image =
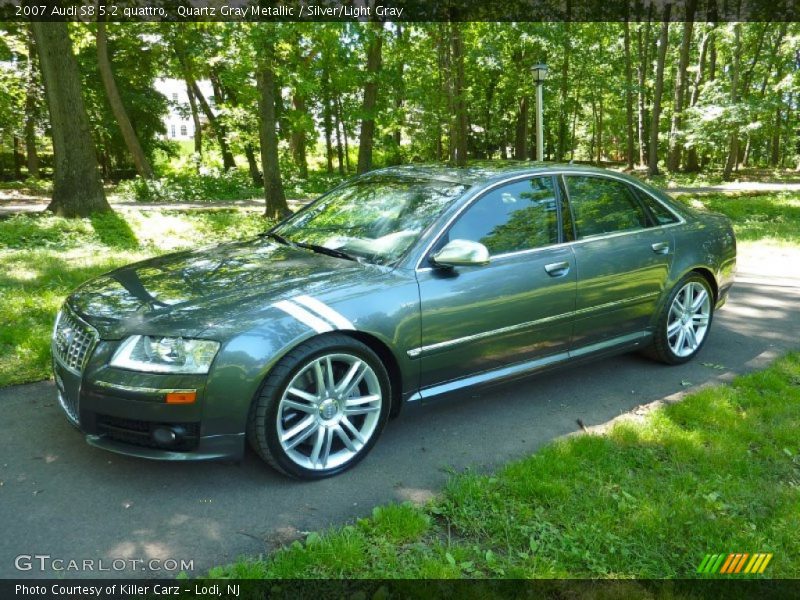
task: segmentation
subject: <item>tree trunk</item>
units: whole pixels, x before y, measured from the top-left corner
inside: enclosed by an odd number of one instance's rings
[[[561,71],[560,94],[560,108],[558,119],[558,137],[556,153],[556,161],[561,162],[566,154],[566,149],[568,120],[568,94],[570,85],[569,76],[569,65],[571,49],[571,30],[570,22],[566,21],[564,28],[564,42],[563,46],[564,58]],[[569,14],[569,1],[567,4],[567,11]]]
[[[343,127],[339,110],[338,102],[334,100],[333,105],[335,121],[336,143],[336,150],[337,154],[338,168],[340,175],[344,175],[345,173],[344,153],[343,144],[343,135],[342,133]]]
[[[297,117],[294,121],[291,137],[291,146],[293,158],[299,172],[299,177],[303,179],[308,179],[307,144],[305,126],[306,117],[308,117],[305,97],[295,89],[292,99],[293,107]]]
[[[527,96],[523,96],[520,100],[517,116],[515,133],[514,160],[525,160],[527,151],[528,107],[528,100]]]
[[[333,154],[332,139],[333,123],[331,101],[330,78],[327,66],[323,67],[322,86],[323,121],[326,149],[326,169],[328,174],[333,173]]]
[[[183,71],[185,83],[191,88],[196,101],[209,123],[217,139],[223,159],[223,167],[226,171],[232,169],[236,168],[235,160],[229,148],[227,140],[227,132],[225,126],[218,121],[197,83],[191,70],[186,58],[180,50],[176,48],[175,52]]]
[[[382,24],[376,22],[371,24],[367,53],[366,82],[364,86],[362,110],[363,114],[359,139],[359,145],[357,173],[362,174],[372,169],[372,156],[375,127],[375,111],[377,102],[378,86],[378,77],[381,67]]]
[[[98,170],[97,155],[83,98],[77,62],[73,53],[66,22],[35,22],[31,24],[35,37],[50,116],[54,156],[54,176],[52,200],[46,209],[60,216],[69,217],[85,217],[94,212],[110,211]]]
[[[770,156],[769,165],[773,167],[780,166],[781,131],[782,118],[781,111],[781,106],[779,102],[775,111],[775,119],[772,137],[770,143]]]
[[[349,144],[347,132],[347,125],[344,119],[343,112],[343,108],[341,103],[341,99],[337,95],[336,102],[337,118],[341,125],[343,134],[345,169],[349,174],[352,170],[350,159]]]
[[[637,29],[637,44],[639,63],[637,68],[638,84],[638,131],[639,163],[641,167],[645,166],[647,162],[646,151],[647,141],[646,121],[647,123],[646,100],[646,90],[645,85],[648,66],[651,24],[649,19],[650,15],[648,13],[648,20],[644,28],[644,33],[641,24]]]
[[[454,147],[454,155],[450,157],[455,166],[465,166],[467,159],[467,142],[468,126],[465,93],[464,70],[464,55],[463,42],[461,34],[461,23],[454,21],[451,25],[452,59],[454,78],[453,86],[454,98],[454,130],[455,134]]]
[[[603,94],[601,89],[600,91],[598,103],[599,107],[598,114],[598,124],[597,129],[598,133],[597,140],[597,165],[600,166],[602,162],[603,146]]]
[[[253,143],[248,140],[244,145],[245,154],[248,165],[248,172],[255,187],[261,187],[263,184],[263,178],[258,166]],[[219,78],[215,76],[215,82],[214,87],[217,98],[224,98],[233,108],[238,108],[240,105],[237,92],[225,86]]]
[[[22,180],[22,167],[24,160],[21,151],[22,142],[18,136],[14,135],[13,138],[13,154],[14,174],[16,180]]]
[[[690,46],[692,38],[694,24],[693,20],[696,7],[696,0],[688,0],[685,7],[686,15],[686,20],[683,25],[683,32],[674,96],[674,105],[670,128],[667,167],[670,171],[677,171],[679,167],[682,153],[682,142],[678,139],[681,135],[682,115],[686,85]]]
[[[627,170],[633,170],[634,166],[634,137],[633,114],[633,102],[632,61],[630,43],[630,25],[627,19],[624,24],[624,41],[625,63],[625,77],[626,85],[625,89],[626,107],[626,166]]]
[[[127,148],[130,154],[137,172],[141,177],[148,180],[153,179],[154,175],[151,167],[129,118],[117,86],[108,54],[106,26],[106,21],[98,20],[97,25],[96,40],[98,68],[100,73],[109,103]]]
[[[227,140],[227,128],[221,124],[212,110],[194,78],[192,77],[190,81],[195,97],[201,109],[205,115],[213,130],[218,141],[223,159],[223,167],[225,171],[237,168],[233,155],[230,150]]]
[[[576,128],[579,105],[580,105],[580,92],[581,94],[580,84],[581,80],[579,78],[575,98],[575,107],[573,113],[571,133],[570,150],[570,161],[574,160],[575,149],[576,143]]]
[[[255,150],[253,145],[251,142],[247,142],[244,147],[246,157],[248,164],[248,172],[255,187],[261,187],[263,184],[263,177],[258,167],[258,163],[255,154]]]
[[[202,159],[202,125],[199,116],[196,99],[191,86],[187,82],[186,87],[187,94],[189,101],[192,118],[194,126],[194,145],[195,153]]]
[[[694,107],[699,99],[700,87],[703,82],[706,63],[706,58],[710,40],[713,33],[713,24],[711,29],[706,32],[700,43],[697,68],[690,98],[689,106]],[[685,164],[685,170],[689,172],[695,172],[699,170],[698,156],[696,148],[693,146],[688,149]]]
[[[259,127],[262,169],[264,181],[265,217],[279,219],[290,213],[286,200],[281,178],[278,155],[277,121],[275,111],[275,102],[274,41],[265,35],[259,70],[257,74],[257,84],[259,93],[258,102],[260,120]]]
[[[35,60],[36,50],[32,35],[29,35],[27,43],[28,55],[28,60],[26,74],[25,122],[24,129],[27,168],[29,177],[39,178],[39,161],[36,144],[36,133],[35,129],[37,108],[36,87],[36,71]]]
[[[401,148],[402,138],[403,112],[403,107],[405,100],[405,87],[404,74],[405,60],[399,60],[397,68],[397,78],[394,103],[396,114],[397,126],[393,132],[393,138],[394,148],[392,160],[393,164],[401,164],[402,160]],[[401,23],[396,23],[396,43],[398,48],[402,48],[404,41],[404,31]]]
[[[734,26],[734,57],[732,71],[731,96],[730,94],[731,103],[734,104],[738,101],[738,91],[740,64],[741,42],[741,24],[737,22]],[[729,147],[728,154],[722,176],[723,180],[728,181],[731,179],[733,170],[737,163],[739,151],[738,127],[734,127],[729,139]]]
[[[658,153],[659,121],[661,109],[661,102],[663,90],[664,68],[668,42],[669,26],[669,16],[671,9],[671,5],[667,4],[664,8],[664,19],[661,26],[661,32],[659,42],[655,86],[652,111],[648,165],[648,175],[653,176],[659,174],[658,165]]]

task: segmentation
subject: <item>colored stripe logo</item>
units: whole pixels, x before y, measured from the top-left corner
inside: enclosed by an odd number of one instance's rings
[[[702,574],[712,574],[716,573],[725,574],[763,574],[773,556],[773,553],[757,553],[753,554],[745,553],[731,553],[727,554],[706,554],[698,567],[696,572]]]

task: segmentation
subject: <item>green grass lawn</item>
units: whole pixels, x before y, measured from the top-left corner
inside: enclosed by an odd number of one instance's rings
[[[51,216],[29,215],[0,220],[0,371],[0,386],[29,382],[51,377],[49,340],[56,312],[69,292],[88,279],[125,264],[167,252],[206,245],[225,240],[249,237],[267,228],[267,222],[257,213],[225,210],[188,212],[170,211],[135,211],[100,215],[87,219],[69,220]]]
[[[703,208],[727,215],[734,222],[734,228],[738,243],[765,242],[800,245],[800,194],[787,192],[776,194],[725,194],[721,193],[703,194],[684,194],[677,196],[677,200],[698,208]]]
[[[531,457],[511,463],[492,476],[467,472],[453,477],[441,495],[423,507],[395,504],[375,508],[372,517],[318,534],[284,548],[264,560],[243,560],[211,570],[209,577],[256,578],[457,578],[469,577],[555,578],[800,577],[800,440],[800,352],[776,361],[766,370],[738,378],[730,385],[704,389],[639,419],[619,422],[603,434],[578,435],[553,441]],[[696,570],[706,553],[767,552],[775,554],[764,575],[697,575]]]

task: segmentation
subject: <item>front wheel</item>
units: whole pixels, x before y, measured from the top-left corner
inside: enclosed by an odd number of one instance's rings
[[[303,479],[317,479],[333,475],[352,467],[364,457],[375,443],[388,418],[391,393],[388,374],[380,360],[368,346],[347,336],[331,335],[303,343],[285,356],[272,370],[252,408],[248,423],[248,437],[251,445],[262,458],[283,473]]]
[[[696,273],[690,273],[676,285],[664,306],[658,320],[653,342],[648,352],[652,357],[668,364],[680,364],[691,360],[700,350],[706,339],[713,315],[713,293],[706,279]]]

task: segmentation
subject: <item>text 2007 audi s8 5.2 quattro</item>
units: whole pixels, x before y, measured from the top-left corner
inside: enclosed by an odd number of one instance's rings
[[[403,167],[378,170],[344,183],[255,239],[169,255],[126,266],[86,283],[69,296],[57,318],[52,341],[53,362],[60,406],[92,445],[128,455],[161,459],[240,459],[247,444],[280,472],[300,478],[318,478],[342,472],[364,458],[401,404],[529,374],[577,360],[640,348],[664,363],[677,364],[693,359],[707,340],[715,309],[723,305],[733,281],[737,242],[726,217],[694,211],[632,177],[584,166],[532,164],[483,168]]]

